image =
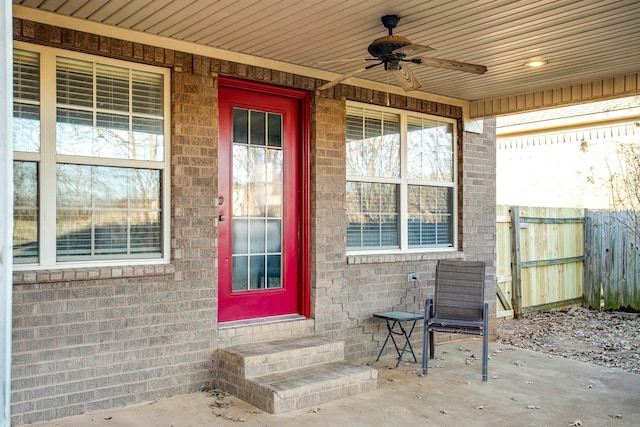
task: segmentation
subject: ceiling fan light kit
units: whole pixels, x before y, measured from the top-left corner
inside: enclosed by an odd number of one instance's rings
[[[438,58],[426,57],[420,57],[423,53],[435,50],[429,46],[414,44],[407,38],[393,34],[393,30],[397,25],[400,19],[399,15],[386,15],[381,18],[382,23],[388,30],[388,35],[375,39],[367,49],[372,58],[365,58],[366,61],[377,61],[375,63],[353,71],[323,85],[318,90],[328,89],[357,74],[383,64],[385,71],[391,71],[405,91],[417,90],[422,86],[408,64],[420,65],[479,74],[483,74],[488,70],[485,66]]]

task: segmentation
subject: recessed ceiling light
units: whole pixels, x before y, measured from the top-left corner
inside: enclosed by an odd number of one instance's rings
[[[523,65],[530,67],[540,67],[544,65],[548,64],[548,60],[540,59],[532,59],[527,62]]]

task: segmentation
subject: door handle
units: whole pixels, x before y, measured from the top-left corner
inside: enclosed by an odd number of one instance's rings
[[[226,220],[226,219],[225,215],[222,215],[222,214],[218,216],[219,222],[222,222]]]

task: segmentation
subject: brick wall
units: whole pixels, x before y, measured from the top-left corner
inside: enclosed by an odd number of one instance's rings
[[[313,90],[325,82],[278,71],[210,58],[14,19],[14,36],[16,40],[172,68],[171,93],[171,261],[170,265],[24,272],[14,272],[14,299],[12,421],[16,425],[141,402],[191,391],[216,384],[216,350],[219,346],[316,332],[344,340],[348,359],[361,359],[374,357],[386,332],[381,323],[372,318],[372,312],[393,309],[419,311],[422,297],[418,288],[410,288],[405,274],[415,271],[432,294],[435,262],[444,256],[489,260],[491,273],[495,278],[495,131],[493,122],[486,120],[484,135],[463,134],[461,146],[461,213],[462,252],[445,254],[415,254],[372,256],[345,256],[345,99],[456,118],[461,129],[462,109],[454,106],[340,84],[311,100],[311,319],[219,329],[217,322],[217,211],[217,74],[308,90]],[[489,281],[488,295],[495,294],[495,284]]]
[[[485,297],[489,302],[490,324],[490,330],[495,331],[496,293],[496,203],[496,162],[495,119],[484,119],[483,134],[477,134],[463,132],[462,183],[461,187],[463,195],[462,204],[462,248],[466,259],[486,262],[486,269]]]

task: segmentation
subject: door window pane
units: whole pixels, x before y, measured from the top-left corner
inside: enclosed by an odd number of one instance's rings
[[[264,253],[265,251],[266,243],[265,245],[266,236],[265,219],[254,219],[249,221],[249,253]]]
[[[232,216],[233,280],[233,291],[281,287],[281,272],[283,184],[282,115],[234,108],[233,113],[233,143],[232,188]]]
[[[248,290],[249,268],[249,256],[233,256],[233,276],[232,291],[241,291]]]
[[[270,113],[268,115],[268,142],[269,146],[276,147],[282,147],[282,115],[278,114]]]
[[[254,111],[250,111],[250,144],[255,145],[266,145],[265,137],[266,139],[266,115],[264,112]]]
[[[267,279],[266,288],[278,288],[282,287],[281,276],[282,269],[281,264],[281,255],[271,255],[267,257]]]
[[[249,142],[248,137],[248,117],[249,111],[245,109],[235,108],[233,110],[233,142],[240,144],[246,144]]]

